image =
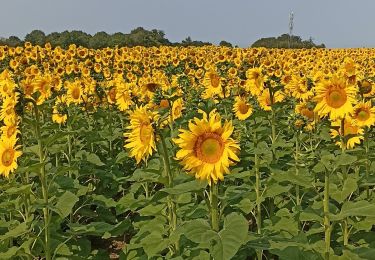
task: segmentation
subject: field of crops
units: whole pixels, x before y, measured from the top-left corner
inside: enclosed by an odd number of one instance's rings
[[[372,101],[375,94],[375,49],[320,49],[298,50],[209,47],[110,48],[95,50],[71,45],[68,49],[34,46],[27,42],[23,47],[0,46],[1,141],[0,145],[0,259],[216,259],[375,259],[375,184],[374,141],[375,109]]]

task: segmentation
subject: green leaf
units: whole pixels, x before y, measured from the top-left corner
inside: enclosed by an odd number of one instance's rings
[[[87,161],[94,164],[98,166],[104,166],[105,164],[100,160],[99,156],[93,153],[91,153],[87,155]]]
[[[172,188],[165,188],[160,190],[170,194],[176,195],[183,194],[189,192],[194,192],[199,191],[203,189],[207,186],[207,183],[206,182],[202,182],[197,180],[192,180],[194,181],[191,181],[177,185]]]
[[[353,178],[347,178],[344,183],[342,190],[338,190],[334,192],[330,192],[330,196],[338,202],[341,203],[348,198],[348,197],[352,192],[356,191],[358,187],[357,184],[357,180]]]
[[[357,157],[355,156],[350,155],[346,153],[345,153],[338,155],[335,159],[335,163],[336,167],[341,166],[350,165],[356,161],[357,161]]]
[[[0,259],[6,260],[7,259],[12,259],[16,254],[19,249],[19,248],[14,246],[10,248],[5,252],[1,252],[0,255]]]
[[[73,208],[75,204],[79,199],[76,195],[69,191],[66,191],[58,200],[55,206],[56,210],[57,208],[57,213],[59,214],[61,218],[65,218],[66,217],[71,213]]]
[[[334,220],[339,220],[352,216],[361,216],[374,217],[375,215],[375,204],[371,203],[367,201],[360,201],[356,202],[346,201],[348,202],[344,202],[344,203],[339,214],[335,215],[332,215],[331,219]]]
[[[152,257],[154,256],[163,250],[168,247],[169,242],[168,239],[163,239],[162,235],[159,233],[152,233],[143,239],[142,240],[142,245],[144,250],[148,256],[148,257]]]
[[[183,234],[190,240],[198,244],[204,242],[202,235],[211,229],[210,226],[206,220],[202,219],[196,219],[198,220],[193,220],[185,223],[184,226],[184,230]]]
[[[220,260],[232,259],[235,255],[239,249],[246,241],[248,230],[248,224],[246,219],[242,215],[235,213],[230,213],[224,220],[224,226],[222,230],[218,233],[210,230],[205,233],[203,237],[205,241],[209,242],[209,247],[211,254],[215,259]]]
[[[10,230],[6,233],[5,234],[0,236],[0,241],[3,241],[9,238],[15,238],[24,234],[28,232],[27,224],[28,223],[24,222],[18,225],[14,228]]]

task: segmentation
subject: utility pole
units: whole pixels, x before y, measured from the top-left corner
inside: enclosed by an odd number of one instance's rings
[[[293,11],[292,11],[289,16],[289,36],[288,47],[291,48],[292,38],[293,34],[294,20],[294,15]]]

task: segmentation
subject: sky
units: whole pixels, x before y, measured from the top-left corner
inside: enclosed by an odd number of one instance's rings
[[[293,10],[294,16],[294,27],[293,34],[298,35],[305,39],[312,37],[315,43],[323,43],[330,48],[369,47],[375,47],[375,15],[373,15],[375,8],[375,0],[216,0],[84,0],[1,0],[2,11],[0,17],[0,37],[7,37],[14,35],[23,39],[25,35],[35,29],[40,29],[47,34],[53,32],[61,32],[67,30],[81,30],[91,34],[101,31],[112,33],[118,32],[129,33],[132,29],[141,26],[147,29],[156,29],[163,30],[170,41],[179,42],[189,36],[194,40],[208,41],[217,44],[223,39],[241,47],[247,47],[259,38],[278,36],[289,31],[289,15]]]

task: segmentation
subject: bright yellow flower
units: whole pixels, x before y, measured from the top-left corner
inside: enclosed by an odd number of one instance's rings
[[[183,99],[181,98],[179,98],[173,102],[172,107],[171,113],[172,121],[174,121],[182,116],[182,110],[186,109],[185,108],[183,103]]]
[[[318,102],[316,106],[314,111],[318,112],[319,116],[322,117],[329,115],[330,119],[333,120],[340,119],[347,115],[351,114],[353,111],[353,105],[356,101],[355,97],[357,91],[356,87],[352,85],[348,85],[345,79],[334,77],[329,80],[325,80],[318,83],[315,90],[316,94],[315,100]]]
[[[285,97],[285,96],[282,92],[278,91],[275,93],[274,94],[273,99],[271,99],[270,93],[269,89],[264,89],[261,95],[257,97],[258,101],[258,102],[262,109],[266,111],[271,111],[272,107],[272,104],[283,101]]]
[[[196,178],[202,180],[207,180],[210,186],[212,182],[216,183],[220,180],[224,180],[224,174],[229,174],[229,166],[240,160],[236,154],[238,153],[240,148],[236,141],[231,138],[234,129],[231,122],[225,122],[223,126],[222,125],[220,117],[214,110],[208,116],[205,112],[202,119],[194,118],[194,120],[189,123],[189,130],[180,129],[180,134],[174,141],[180,149],[176,155],[176,159],[181,161],[184,169],[195,175]]]
[[[333,121],[331,125],[336,128],[335,129],[331,129],[330,132],[332,138],[336,138],[343,135],[344,138],[346,143],[345,149],[352,149],[356,144],[360,144],[361,140],[363,140],[364,139],[363,134],[364,134],[364,130],[360,127],[356,126],[352,120],[348,118],[345,118],[345,119]],[[335,143],[341,148],[343,148],[343,144],[340,139]],[[342,120],[344,120],[343,128],[345,129],[341,129]]]
[[[14,171],[18,167],[17,160],[19,156],[21,156],[22,152],[18,150],[20,146],[16,146],[17,139],[15,137],[8,139],[4,139],[0,141],[0,174],[6,177],[8,177],[10,173]]]
[[[238,119],[240,120],[244,120],[248,118],[253,112],[252,106],[249,104],[245,98],[238,96],[235,98],[235,102],[233,106],[233,111]]]
[[[150,112],[146,106],[142,106],[140,107],[136,107],[136,109],[130,113],[130,124],[127,128],[129,131],[124,134],[125,139],[125,143],[126,143],[124,147],[130,149],[130,156],[135,158],[138,165],[142,160],[146,161],[156,148],[155,139],[155,135],[154,130],[152,125],[155,117],[155,113]]]
[[[375,107],[372,107],[371,102],[372,101],[367,101],[369,102],[361,102],[357,104],[354,108],[354,111],[352,115],[352,118],[354,121],[357,126],[362,127],[368,126],[369,127],[374,125],[375,123]]]

